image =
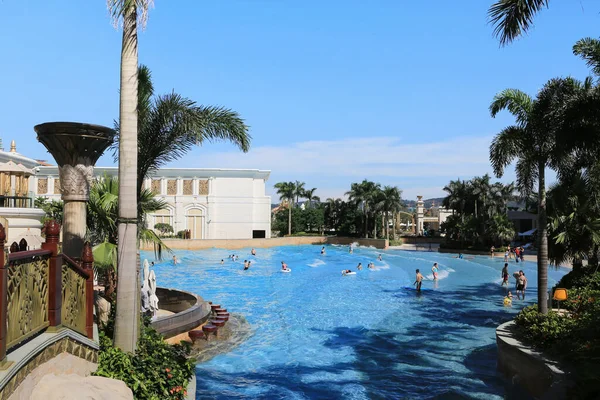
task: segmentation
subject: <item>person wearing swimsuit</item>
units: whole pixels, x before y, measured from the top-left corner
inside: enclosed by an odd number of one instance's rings
[[[433,279],[436,280],[438,279],[438,262],[434,263],[432,267]]]

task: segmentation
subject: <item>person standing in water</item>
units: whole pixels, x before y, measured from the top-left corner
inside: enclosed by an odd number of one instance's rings
[[[438,279],[438,264],[437,262],[433,264],[432,269],[433,279],[436,280]]]
[[[325,255],[326,253],[325,247],[323,246],[321,250],[321,255]]]
[[[494,258],[495,252],[495,247],[493,246],[491,246],[490,251],[491,258]]]
[[[353,250],[352,245],[349,245],[349,253],[352,254],[353,252]]]
[[[383,255],[379,254],[378,259],[378,261],[382,261],[382,256]]]
[[[508,287],[509,274],[508,269],[508,263],[505,263],[501,273],[502,274],[502,278],[503,280],[501,286],[507,285],[506,286]]]
[[[358,263],[357,268],[357,270],[362,270],[362,263]]]
[[[251,255],[256,256],[256,250],[253,248],[252,247],[251,254]]]
[[[248,270],[250,265],[249,266],[249,262],[246,260],[244,260],[244,270]]]
[[[522,300],[525,300],[525,292],[527,285],[527,279],[522,269],[519,271],[519,275],[517,278],[517,291],[516,289],[518,299],[521,299],[520,294],[522,295]]]
[[[174,254],[173,259],[173,264],[176,265],[178,264],[178,261],[176,256]]]
[[[287,264],[283,261],[281,261],[282,269],[284,271],[288,270],[288,268]]]
[[[420,292],[423,278],[423,275],[421,274],[419,269],[416,269],[416,280],[413,285],[416,285],[416,288],[417,292]]]

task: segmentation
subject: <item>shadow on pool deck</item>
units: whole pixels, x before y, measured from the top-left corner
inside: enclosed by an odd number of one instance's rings
[[[476,306],[494,300],[506,292],[496,285],[483,284],[478,286],[464,287],[451,292],[431,291],[420,296],[419,312],[427,317],[428,321],[417,323],[399,332],[357,327],[339,327],[329,330],[321,330],[330,337],[321,345],[332,349],[351,348],[355,356],[353,361],[318,367],[295,364],[280,365],[244,374],[228,374],[203,369],[198,378],[198,389],[203,387],[202,381],[215,382],[232,387],[256,386],[261,391],[250,396],[219,388],[219,394],[198,390],[197,399],[259,398],[263,399],[288,398],[294,393],[312,399],[345,398],[393,399],[410,398],[437,399],[471,399],[473,393],[502,396],[505,392],[508,399],[525,399],[514,392],[496,370],[496,344],[470,348],[460,348],[466,344],[476,345],[472,333],[477,328],[485,327],[492,328],[512,318],[513,314],[503,309],[500,302],[497,310],[482,310]],[[417,296],[414,291],[399,290],[398,297]],[[334,374],[336,381],[323,377],[320,382],[315,376],[324,373]],[[348,371],[359,374],[361,378],[356,380]],[[392,312],[383,317],[391,318],[396,310],[391,308]],[[487,301],[485,296],[495,299]]]

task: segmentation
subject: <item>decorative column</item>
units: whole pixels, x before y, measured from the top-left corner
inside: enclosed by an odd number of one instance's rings
[[[424,221],[424,204],[423,199],[422,201],[423,196],[417,196],[417,205],[416,203],[417,211],[417,216],[416,231],[416,235],[420,235],[423,233]]]
[[[86,241],[84,245],[81,260],[82,261],[81,266],[88,274],[88,278],[86,280],[86,286],[85,290],[86,300],[86,334],[88,338],[93,339],[93,310],[94,300],[93,281],[94,277],[93,266],[93,257],[92,248],[89,242]]]
[[[86,231],[86,203],[89,199],[89,193],[93,177],[93,167],[98,159],[112,142],[115,134],[114,130],[103,126],[68,122],[55,122],[41,124],[34,127],[40,141],[53,156],[58,165],[61,197],[64,202],[63,223],[63,253],[73,258],[81,257]]]
[[[61,317],[62,301],[62,254],[59,253],[59,244],[60,226],[55,220],[48,220],[45,225],[45,233],[46,237],[45,241],[42,245],[42,249],[51,251],[52,253],[50,257],[49,264],[48,312],[50,327],[56,327],[60,326],[62,321]]]

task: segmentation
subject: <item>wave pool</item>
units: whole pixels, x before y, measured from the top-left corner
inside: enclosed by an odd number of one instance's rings
[[[175,268],[170,260],[157,263],[155,269],[159,286],[177,288],[193,292],[247,318],[253,329],[253,336],[229,353],[220,355],[196,367],[198,399],[387,399],[414,398],[459,399],[467,398],[502,399],[505,393],[504,381],[496,372],[495,327],[513,317],[523,306],[536,302],[536,266],[534,262],[510,263],[510,273],[523,268],[529,281],[526,301],[518,301],[515,296],[512,307],[506,308],[501,304],[507,289],[500,287],[503,259],[480,256],[469,259],[457,259],[452,255],[428,252],[388,251],[359,247],[350,255],[347,246],[326,246],[326,255],[320,255],[321,246],[308,245],[258,249],[256,256],[250,256],[250,249],[234,250],[176,251],[180,263]],[[417,267],[430,280],[432,262],[439,262],[439,281],[425,280],[421,295],[411,289]],[[550,269],[549,286],[553,285],[567,270]],[[355,270],[359,261],[364,268],[354,276],[341,276],[341,269]],[[280,273],[282,260],[292,269],[292,273]],[[243,270],[244,258],[253,261],[249,271]],[[230,253],[239,255],[239,261],[228,260]],[[369,262],[375,262],[375,270],[366,269]],[[151,259],[152,255],[146,251],[142,256]],[[509,285],[514,295],[514,278]]]

